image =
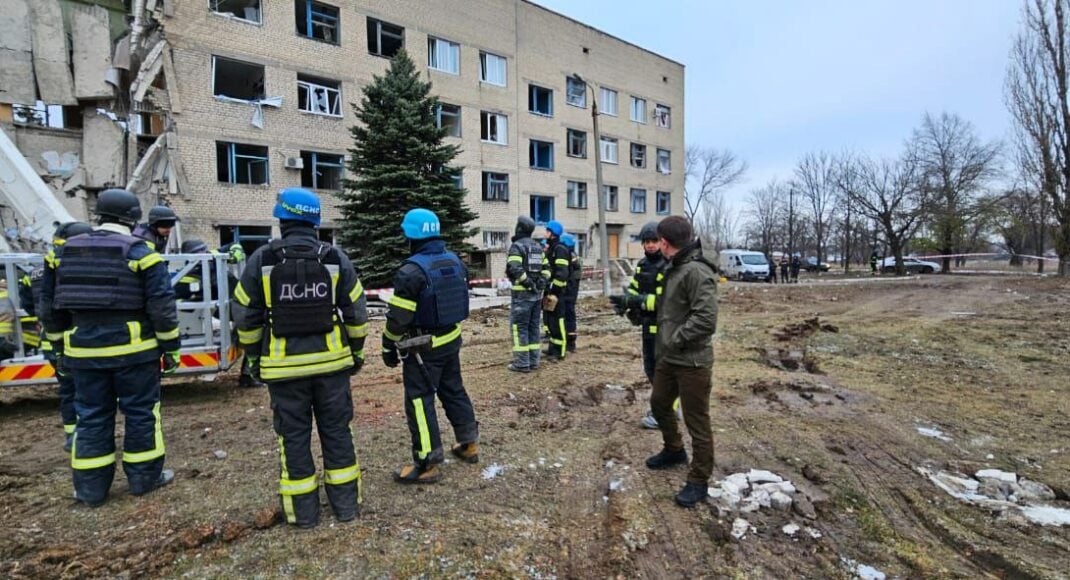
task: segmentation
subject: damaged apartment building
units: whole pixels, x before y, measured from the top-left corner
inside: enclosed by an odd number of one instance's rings
[[[531,215],[538,221],[560,220],[577,238],[585,256],[598,257],[595,147],[602,157],[610,257],[635,258],[642,254],[634,238],[646,221],[683,212],[684,66],[678,63],[524,0],[0,0],[0,124],[73,215],[83,217],[101,187],[128,186],[148,205],[170,204],[182,218],[182,236],[200,238],[215,246],[238,240],[250,250],[273,236],[271,210],[278,190],[298,185],[317,190],[325,202],[324,239],[331,239],[339,225],[336,194],[341,188],[360,89],[387,69],[390,57],[404,47],[425,72],[441,102],[437,120],[462,151],[457,160],[470,207],[478,214],[472,266],[476,275],[501,276],[513,225],[518,215]],[[591,110],[597,101],[601,141],[594,143]]]

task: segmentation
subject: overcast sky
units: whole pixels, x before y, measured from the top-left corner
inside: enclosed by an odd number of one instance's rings
[[[1010,126],[1001,91],[1011,41],[1019,25],[1020,0],[535,0],[544,6],[686,64],[686,143],[732,149],[751,165],[747,180],[728,194],[738,208],[749,191],[774,177],[789,178],[795,162],[805,152],[824,149],[834,153],[848,147],[879,155],[896,153],[926,112],[954,112],[973,123],[984,139],[1005,138]]]

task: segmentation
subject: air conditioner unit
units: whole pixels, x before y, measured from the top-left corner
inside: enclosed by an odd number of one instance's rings
[[[304,169],[303,158],[299,157],[286,157],[284,167],[288,169]]]

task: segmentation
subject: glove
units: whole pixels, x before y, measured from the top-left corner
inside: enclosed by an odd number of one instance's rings
[[[400,364],[400,360],[398,352],[396,349],[384,349],[382,353],[382,358],[385,365],[390,368],[396,368]]]
[[[548,312],[552,312],[556,310],[559,300],[557,296],[552,294],[549,294],[543,298],[543,310]]]
[[[536,292],[537,290],[535,283],[532,279],[529,278],[522,283],[527,292]]]
[[[642,321],[641,314],[638,310],[634,309],[626,309],[626,316],[630,323],[635,326],[639,326]]]
[[[163,375],[168,376],[174,374],[180,366],[180,355],[179,351],[172,351],[164,354],[162,358],[163,360],[163,366],[162,371]]]
[[[245,356],[248,362],[247,369],[248,375],[256,380],[260,380],[260,355],[251,355],[247,353]]]
[[[353,355],[353,361],[354,365],[351,370],[350,375],[356,375],[362,368],[364,364],[364,358],[357,355]]]
[[[69,373],[69,370],[66,365],[66,357],[60,353],[55,353],[52,363],[57,377],[67,377]]]
[[[625,304],[625,295],[611,295],[609,298],[614,308],[614,310],[617,315],[624,315],[627,308]]]

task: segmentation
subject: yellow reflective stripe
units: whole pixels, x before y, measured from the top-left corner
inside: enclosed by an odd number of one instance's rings
[[[263,295],[266,307],[269,308],[272,306],[271,290],[270,283],[270,273],[261,276],[262,285],[263,291]]]
[[[630,288],[628,288],[627,291],[628,294],[633,295],[639,295],[639,293],[636,289]]]
[[[556,286],[559,287],[563,287],[567,286],[567,281],[561,280],[556,280],[556,279],[551,282]]]
[[[235,297],[239,304],[246,306],[250,305],[251,300],[250,298],[244,289],[241,283],[239,283],[236,288],[234,293]]]
[[[41,341],[41,345],[40,346],[42,351],[49,352],[53,350],[52,343],[46,339]]]
[[[64,424],[63,427],[65,434],[72,434],[74,433],[76,428],[76,424]]]
[[[678,396],[675,400],[672,407],[674,411],[680,409],[681,404],[681,400]]]
[[[384,328],[383,332],[383,336],[389,340],[397,342],[402,339],[402,335],[395,334],[388,330],[389,329]]]
[[[528,277],[526,272],[522,272],[520,276],[518,277],[517,282],[522,283],[528,280]]]
[[[661,295],[663,294],[663,286],[659,286],[661,285],[657,286],[655,290],[655,294],[660,296]]]
[[[64,350],[64,354],[73,358],[82,358],[115,357],[138,353],[158,348],[158,341],[154,338],[142,341],[136,344],[121,345],[106,347],[75,347],[70,345],[70,337],[68,333],[64,340],[65,345]]]
[[[523,261],[523,257],[519,255],[509,255],[507,258],[507,262],[518,262],[522,263]]]
[[[286,339],[277,337],[271,334],[269,344],[269,352],[268,359],[272,359],[281,360],[284,356],[285,351]]]
[[[73,469],[85,470],[101,468],[115,463],[116,457],[114,452],[107,455],[91,458],[80,458],[74,457],[74,448],[72,445],[72,458],[71,465]]]
[[[570,263],[568,259],[563,259],[557,258],[559,259],[555,259],[554,264],[558,266],[568,266],[569,264]]]
[[[418,457],[422,460],[426,458],[431,451],[430,433],[427,423],[422,398],[414,398],[412,401],[415,417],[419,432],[421,449],[418,453]]]
[[[13,332],[14,328],[13,323],[9,322],[0,322],[0,333],[8,334]]]
[[[257,344],[262,340],[263,334],[263,327],[259,327],[252,330],[246,330],[238,329],[239,341],[243,344]]]
[[[660,272],[656,275],[656,280],[660,282],[661,281],[664,279],[664,273]]]
[[[511,288],[512,291],[524,292],[528,290],[527,287],[520,285],[513,285]]]
[[[138,260],[129,260],[129,266],[131,270],[135,272],[139,271],[143,271],[155,265],[163,262],[163,258],[157,253],[154,252]]]
[[[279,493],[284,496],[290,496],[308,494],[316,491],[318,485],[317,480],[317,476],[314,474],[306,478],[299,480],[280,479],[279,489]]]
[[[431,341],[432,349],[449,343],[461,336],[462,329],[460,324],[457,324],[454,330],[444,335],[438,336],[433,336]]]
[[[527,352],[527,345],[521,346],[519,336],[519,327],[516,323],[512,325],[513,343],[513,352]]]
[[[26,316],[20,318],[20,321],[26,323],[33,323],[38,322],[38,318],[35,316]]]
[[[64,334],[63,332],[54,332],[50,333],[46,333],[46,339],[52,342],[58,342],[63,340]]]
[[[54,268],[57,262],[55,256],[54,250],[50,250],[44,257],[44,263],[50,267]],[[54,245],[60,245],[56,244],[54,241]]]
[[[559,335],[562,339],[556,342],[561,345],[561,349],[560,356],[565,358],[566,352],[566,342],[567,342],[565,338],[566,334],[564,317],[558,318],[559,330]]]
[[[359,465],[355,464],[348,467],[336,469],[325,469],[325,483],[329,485],[340,485],[354,481],[360,478],[360,474]]]
[[[331,333],[327,335],[328,352],[336,353],[343,350],[343,343],[341,333],[341,329],[339,326],[335,326]],[[347,342],[345,346],[349,346]]]
[[[364,290],[363,286],[360,280],[357,280],[356,284],[349,294],[350,301],[354,303],[357,302],[361,295],[363,294]]]
[[[345,357],[336,361],[292,367],[272,367],[274,368],[261,367],[261,378],[265,380],[279,380],[334,373],[353,367],[352,357],[348,353]]]
[[[130,344],[133,345],[138,344],[142,342],[141,333],[141,326],[140,322],[134,321],[128,321],[127,324],[130,336]]]
[[[648,333],[651,334],[657,334],[657,329],[658,329],[657,325],[652,325],[648,326]]]
[[[364,349],[352,352],[352,356],[358,358],[362,360],[364,359]]]
[[[351,325],[347,324],[346,326],[347,336],[350,338],[362,338],[368,336],[368,323],[362,323],[364,324]]]
[[[183,276],[179,281],[180,283],[191,284],[200,282],[200,278],[195,276]]]
[[[656,308],[656,296],[652,294],[647,294],[644,303],[643,308],[648,311],[654,311]]]
[[[155,331],[155,335],[158,340],[174,340],[179,338],[179,330],[176,326],[175,330],[164,332]]]
[[[414,301],[399,297],[393,294],[386,302],[390,305],[395,306],[412,312],[416,312],[417,303]]]
[[[639,284],[638,280],[635,278],[633,278],[630,283],[630,286],[638,288]]]
[[[287,468],[287,464],[283,437],[279,434],[278,439],[281,472],[280,477],[280,487],[283,481],[288,481],[289,477],[289,473]],[[291,496],[287,495],[281,495],[284,512],[288,523],[292,524],[296,523],[296,515],[294,510]]]
[[[123,463],[137,463],[149,461],[165,456],[165,449],[160,412],[160,402],[156,402],[153,408],[153,414],[155,422],[154,429],[154,448],[150,450],[139,452],[124,452],[122,457]]]

